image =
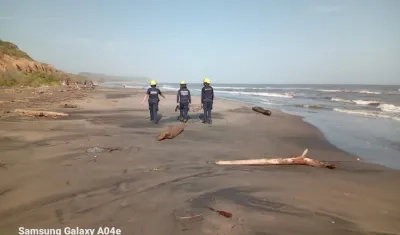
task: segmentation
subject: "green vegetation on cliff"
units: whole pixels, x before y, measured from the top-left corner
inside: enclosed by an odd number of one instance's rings
[[[4,41],[0,39],[0,56],[3,55],[8,55],[17,58],[24,58],[29,60],[33,60],[28,54],[22,51],[14,44],[10,42]]]
[[[55,74],[47,73],[38,71],[30,73],[26,73],[18,71],[8,71],[4,72],[0,72],[0,87],[24,86],[29,86],[34,87],[46,85],[59,85],[60,81],[59,77]]]

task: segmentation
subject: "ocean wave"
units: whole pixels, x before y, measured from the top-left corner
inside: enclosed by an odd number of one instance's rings
[[[326,90],[322,89],[324,90],[319,90],[317,91],[324,92],[334,93],[339,92],[345,92],[342,90]]]
[[[307,88],[297,87],[266,87],[263,89],[276,90],[313,90],[313,88],[309,88],[305,87]]]
[[[136,86],[126,85],[123,87],[128,88],[141,89],[145,89],[145,87],[143,86]]]
[[[354,103],[350,100],[349,100],[338,98],[331,98],[331,101],[339,102],[348,103]]]
[[[356,100],[351,101],[355,103],[355,104],[362,105],[371,105],[376,106],[380,104],[380,102],[378,101],[372,101]]]
[[[351,110],[336,108],[333,109],[333,110],[338,112],[350,114],[360,115],[368,117],[383,118],[391,119],[396,121],[400,121],[400,118],[398,117],[391,116],[383,114],[376,112],[367,111],[357,110]]]
[[[268,105],[280,105],[276,103],[275,103],[270,100],[266,99],[261,99],[262,102],[261,103]]]
[[[261,88],[244,87],[231,87],[217,86],[213,86],[214,89],[218,89],[229,90],[238,90],[253,89],[263,89]]]
[[[339,92],[346,93],[352,93],[369,94],[373,94],[377,95],[381,94],[381,92],[373,91],[363,90],[357,91],[359,90],[333,90],[321,89],[323,90],[318,90],[316,91],[331,93],[341,93]]]
[[[326,109],[325,107],[318,105],[312,105],[300,104],[296,104],[292,106],[297,107],[304,108],[317,109]]]
[[[283,94],[275,93],[257,92],[247,92],[229,91],[219,91],[215,90],[215,92],[220,93],[236,94],[243,95],[260,96],[270,97],[287,98],[293,98],[293,95],[287,93]]]
[[[180,88],[170,86],[168,85],[162,85],[161,87],[162,89],[171,90],[177,90]]]
[[[382,110],[380,111],[387,112],[396,113],[400,113],[400,107],[396,106],[392,104],[381,104],[377,107]]]
[[[331,101],[346,103],[351,103],[359,105],[369,105],[376,106],[380,105],[380,102],[378,101],[373,101],[357,100],[349,100],[338,98],[331,98]]]

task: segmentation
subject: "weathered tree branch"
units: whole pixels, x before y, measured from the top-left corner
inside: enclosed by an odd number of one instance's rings
[[[253,166],[270,165],[303,165],[317,167],[332,169],[336,169],[336,165],[327,163],[325,163],[306,157],[308,150],[309,149],[306,149],[301,156],[297,156],[288,158],[279,158],[257,159],[240,160],[224,161],[217,161],[216,164],[219,165],[249,165]]]
[[[65,117],[70,116],[66,113],[63,113],[47,111],[35,111],[29,110],[17,109],[13,112],[19,113],[26,116],[45,117],[57,118],[60,117]]]

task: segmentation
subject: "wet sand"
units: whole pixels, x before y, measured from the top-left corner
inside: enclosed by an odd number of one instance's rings
[[[18,227],[33,228],[61,228],[68,227],[95,228],[102,226],[113,226],[122,230],[122,234],[172,234],[252,234],[257,235],[288,234],[323,235],[338,234],[400,234],[400,172],[382,166],[366,163],[328,143],[321,132],[298,117],[276,111],[269,117],[253,113],[250,106],[240,103],[217,99],[214,105],[212,125],[202,124],[198,118],[199,113],[191,113],[192,118],[186,125],[184,132],[174,139],[160,142],[155,138],[168,126],[178,123],[174,95],[168,95],[166,100],[162,99],[160,105],[161,120],[158,125],[150,123],[147,104],[139,105],[143,95],[143,90],[125,89],[97,89],[93,91],[78,90],[65,91],[55,88],[40,94],[24,91],[20,93],[0,91],[0,114],[0,234],[18,234]],[[309,157],[338,164],[338,169],[332,170],[301,166],[220,166],[213,164],[217,160],[260,158],[273,156],[284,157],[301,154],[305,148],[309,149]],[[56,119],[15,116],[12,109],[27,108],[69,113],[69,117]],[[209,210],[210,206],[216,209],[231,212],[233,217],[227,218]],[[92,153],[90,148],[97,146],[114,150]],[[76,104],[78,108],[63,108],[63,103]],[[194,104],[200,103],[199,98],[194,96]]]

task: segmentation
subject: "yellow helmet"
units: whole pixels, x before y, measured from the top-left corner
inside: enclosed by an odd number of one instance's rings
[[[182,85],[186,85],[186,81],[181,81],[180,84]]]
[[[210,79],[206,77],[205,79],[204,77],[203,83],[205,83],[210,84],[211,82],[211,80]]]
[[[157,84],[156,80],[151,80],[150,83],[151,86],[156,85],[157,85]]]

